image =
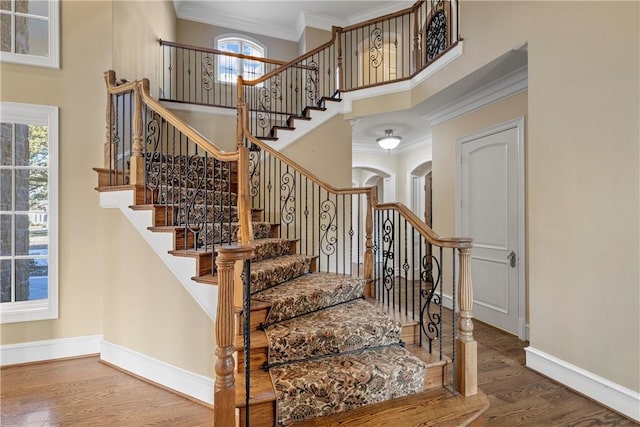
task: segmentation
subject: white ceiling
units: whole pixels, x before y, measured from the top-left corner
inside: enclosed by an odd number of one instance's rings
[[[258,0],[235,0],[231,1],[173,0],[177,15],[181,18],[215,25],[239,31],[249,32],[298,42],[305,26],[331,30],[331,25],[346,26],[409,7],[414,4],[413,0],[370,1],[360,0],[343,0],[339,1],[319,0],[280,1]],[[381,152],[374,139],[384,134],[385,129],[393,129],[394,134],[403,136],[403,142],[397,151],[412,145],[430,140],[433,117],[449,109],[459,107],[467,97],[486,92],[488,87],[510,83],[509,76],[524,69],[526,79],[527,50],[526,45],[500,57],[412,109],[358,118],[352,121],[354,151]]]

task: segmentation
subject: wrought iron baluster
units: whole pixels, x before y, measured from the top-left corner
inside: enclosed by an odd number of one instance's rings
[[[250,359],[251,337],[250,330],[251,314],[250,301],[251,297],[250,280],[250,260],[243,260],[243,331],[244,347],[245,393],[245,423],[246,427],[250,427],[250,407],[249,403],[250,399],[250,385],[251,381],[250,370]]]

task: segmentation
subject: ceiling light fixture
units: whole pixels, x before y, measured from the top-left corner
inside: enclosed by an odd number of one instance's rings
[[[385,136],[377,138],[376,140],[380,147],[384,149],[389,150],[393,149],[398,146],[401,141],[402,137],[393,135],[393,130],[388,128],[385,132]]]

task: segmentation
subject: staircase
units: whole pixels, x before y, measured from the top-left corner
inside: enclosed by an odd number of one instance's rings
[[[122,191],[132,192],[130,207],[119,206],[130,220],[140,226],[132,213],[146,212],[150,221],[143,234],[191,295],[216,323],[214,416],[216,425],[265,426],[283,425],[436,426],[481,425],[489,402],[477,386],[476,342],[473,337],[470,238],[441,238],[401,203],[379,204],[373,188],[336,189],[272,148],[283,132],[298,134],[302,128],[313,128],[311,113],[340,101],[340,88],[346,88],[342,46],[360,34],[355,28],[334,29],[331,41],[250,83],[238,78],[236,106],[238,110],[237,151],[223,152],[149,95],[149,81],[117,82],[113,71],[105,73],[108,96],[104,168],[96,168],[103,206],[116,205],[105,200]],[[415,20],[412,57],[428,45],[417,37],[418,21],[431,22],[434,16],[448,14],[442,3],[429,12],[429,4],[420,0],[411,9],[366,23],[367,30],[403,15]],[[445,278],[450,285],[456,315],[443,311]],[[440,50],[426,62],[415,55],[415,63],[403,78],[409,78],[444,50]],[[151,235],[168,237],[171,247],[160,250]],[[191,260],[192,271],[186,271],[178,260]],[[366,85],[385,83],[369,75]],[[279,91],[289,88],[293,96],[285,96]]]
[[[399,315],[374,299],[365,297],[365,278],[317,271],[318,257],[298,254],[298,240],[277,237],[279,225],[260,221],[261,209],[253,212],[253,257],[251,261],[250,350],[247,355],[242,332],[242,317],[239,311],[236,317],[235,349],[237,353],[236,378],[238,392],[236,398],[240,425],[264,426],[318,423],[324,426],[328,416],[344,422],[351,419],[359,426],[363,415],[356,409],[375,410],[377,424],[387,411],[391,420],[399,410],[413,410],[415,416],[436,391],[440,399],[456,399],[446,392],[444,396],[439,392],[445,384],[449,359],[441,360],[419,346],[416,341],[420,332],[417,322],[408,315]],[[235,188],[233,174],[223,172],[203,157],[146,155],[147,170],[164,170],[163,176],[173,176],[165,171],[170,163],[175,170],[184,170],[188,162],[197,166],[201,174],[213,177],[206,180],[207,197],[203,197],[197,180],[186,179],[190,173],[183,173],[179,181],[166,180],[156,184],[153,190],[132,186],[98,186],[100,192],[134,189],[136,203],[129,208],[135,211],[151,211],[153,220],[148,229],[155,233],[172,233],[174,245],[172,256],[197,258],[194,281],[214,285],[219,282],[213,262],[214,254],[208,247],[206,235],[211,235],[214,241],[233,241],[239,225],[237,209],[228,207],[236,204],[237,194],[226,189]],[[188,229],[199,229],[188,222],[192,211],[206,218],[207,230],[189,234]],[[243,392],[246,380],[245,361],[247,357],[251,384],[248,413],[246,396]],[[96,169],[103,185],[111,174],[107,169]],[[221,226],[213,219],[224,217],[229,222]],[[474,419],[483,411],[481,407],[469,416]],[[204,198],[220,202],[206,205]],[[156,201],[151,204],[145,202],[145,197]],[[199,202],[188,206],[190,200]]]

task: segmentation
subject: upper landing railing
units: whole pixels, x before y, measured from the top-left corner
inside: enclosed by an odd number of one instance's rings
[[[410,8],[347,27],[333,27],[331,38],[327,43],[287,63],[261,58],[161,41],[163,52],[161,100],[234,108],[243,103],[248,105],[250,113],[250,129],[256,137],[268,137],[273,126],[285,126],[289,117],[302,115],[306,107],[320,107],[324,98],[339,97],[339,93],[410,79],[431,64],[460,40],[458,0],[419,0]],[[245,74],[239,82],[231,81],[220,71],[237,61],[245,61],[255,66],[245,68],[259,70],[252,75]]]

